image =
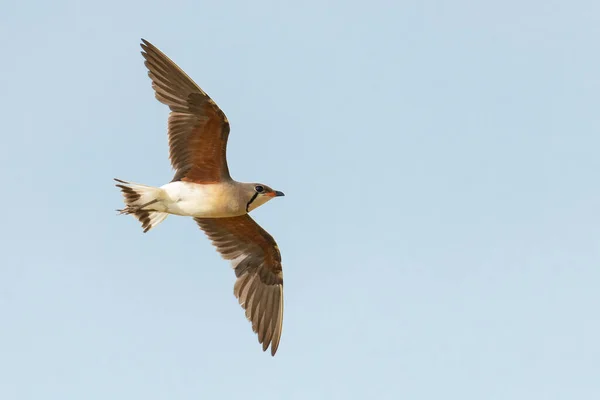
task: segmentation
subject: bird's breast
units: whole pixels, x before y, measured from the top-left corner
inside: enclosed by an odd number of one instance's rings
[[[245,204],[241,204],[235,190],[229,185],[224,183],[208,184],[199,184],[195,183],[178,181],[179,182],[172,182],[162,187],[167,196],[167,208],[170,213],[178,215],[198,217],[210,217],[214,218],[235,216],[240,215],[245,213]]]

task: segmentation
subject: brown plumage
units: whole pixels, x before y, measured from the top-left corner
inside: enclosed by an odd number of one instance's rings
[[[157,48],[147,41],[142,39],[143,56],[155,92],[155,96],[160,102],[169,106],[171,111],[168,121],[168,132],[171,164],[176,171],[174,180],[180,180],[198,183],[214,183],[230,179],[226,158],[226,148],[230,128],[229,123],[225,115],[211,98],[186,74],[171,60]]]
[[[209,96],[168,57],[148,41],[142,39],[142,52],[156,98],[171,109],[168,120],[169,157],[176,174],[171,182],[158,188],[117,179],[117,186],[122,192],[126,206],[120,213],[133,215],[140,221],[145,232],[158,225],[170,214],[192,216],[199,226],[211,240],[224,259],[231,261],[237,278],[233,290],[265,351],[270,347],[272,356],[276,353],[281,340],[283,315],[283,276],[280,252],[274,239],[251,218],[247,213],[276,197],[285,195],[263,184],[235,182],[230,176],[226,158],[226,150],[230,127],[226,116]]]
[[[229,218],[194,218],[200,227],[207,235],[224,258],[231,261],[237,278],[234,288],[234,293],[245,310],[246,317],[251,321],[253,330],[258,334],[258,339],[265,351],[271,344],[271,354],[275,355],[281,337],[283,314],[283,276],[280,252],[272,236],[259,226],[248,214]]]

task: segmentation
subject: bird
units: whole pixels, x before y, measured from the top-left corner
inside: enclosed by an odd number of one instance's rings
[[[271,356],[275,356],[281,339],[283,318],[283,275],[280,249],[272,236],[250,217],[249,213],[274,198],[284,196],[283,192],[273,189],[266,184],[238,182],[231,178],[227,163],[226,150],[230,129],[229,121],[221,109],[189,76],[158,48],[145,39],[141,39],[142,56],[157,100],[169,107],[168,128],[169,158],[175,173],[171,181],[160,187],[155,187],[114,178],[116,187],[120,189],[125,207],[116,211],[121,214],[134,216],[141,224],[144,233],[156,227],[170,214],[192,218],[212,243],[223,258],[230,261],[236,277],[233,291],[265,352],[270,347]]]

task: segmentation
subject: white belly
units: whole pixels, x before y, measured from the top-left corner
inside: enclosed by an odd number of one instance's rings
[[[161,187],[164,197],[160,202],[164,212],[177,215],[199,217],[227,217],[240,215],[245,213],[245,205],[241,205],[231,186],[226,184],[199,184],[179,181],[169,183]]]

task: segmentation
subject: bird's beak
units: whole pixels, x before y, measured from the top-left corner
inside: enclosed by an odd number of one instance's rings
[[[283,192],[279,191],[275,191],[267,193],[266,192],[266,196],[273,197],[278,197],[285,196]]]

